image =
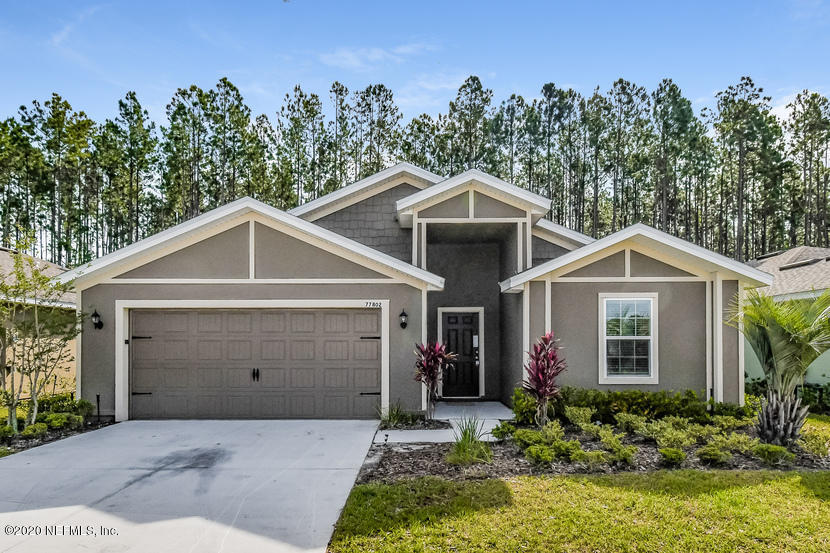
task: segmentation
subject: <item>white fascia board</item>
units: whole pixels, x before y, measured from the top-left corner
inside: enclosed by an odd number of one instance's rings
[[[596,241],[596,239],[563,226],[555,223],[547,219],[542,218],[538,220],[534,227],[541,229],[550,233],[558,235],[565,239],[573,241],[579,244],[585,245],[590,244]]]
[[[403,173],[408,173],[431,184],[437,183],[445,179],[440,176],[406,162],[402,162],[321,197],[289,210],[289,214],[300,217],[313,212],[333,203],[345,200],[351,196]]]
[[[542,196],[516,186],[476,169],[470,169],[454,177],[445,180],[426,189],[401,199],[396,204],[396,210],[400,212],[410,210],[419,204],[436,196],[450,192],[453,188],[465,185],[471,181],[475,181],[506,195],[513,197],[524,203],[530,204],[536,208],[536,212],[543,214],[550,210],[551,200]]]
[[[59,281],[64,282],[86,278],[103,269],[152,248],[184,236],[207,225],[252,212],[262,215],[303,233],[316,237],[341,248],[421,281],[431,290],[442,290],[444,285],[444,278],[429,272],[307,221],[251,198],[246,197],[209,212],[117,251],[102,257],[85,266],[79,267],[60,275]]]
[[[641,223],[638,223],[528,270],[500,282],[502,293],[511,290],[529,281],[628,239],[640,236],[656,241],[663,245],[690,255],[748,279],[747,284],[758,286],[770,285],[774,278],[769,274],[739,262],[653,228]]]

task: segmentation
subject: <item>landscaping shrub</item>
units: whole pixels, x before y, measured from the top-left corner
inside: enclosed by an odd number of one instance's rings
[[[784,447],[770,444],[757,444],[751,452],[767,465],[772,466],[789,465],[794,461],[795,455]]]
[[[513,440],[521,449],[525,449],[532,445],[543,444],[543,439],[540,431],[529,429],[516,429],[512,436]]]
[[[558,441],[563,439],[565,433],[558,420],[554,420],[547,423],[540,431],[543,441],[548,444]]]
[[[750,426],[754,424],[754,420],[750,418],[741,418],[741,419],[728,415],[714,415],[712,418],[712,424],[725,432],[729,432],[739,428]]]
[[[398,427],[411,425],[417,423],[420,418],[420,415],[408,412],[397,402],[389,406],[389,407],[385,415],[384,415],[378,407],[378,413],[380,416],[380,429],[392,429]]]
[[[686,460],[686,453],[681,449],[670,447],[665,448],[660,448],[659,452],[661,456],[661,461],[663,465],[670,467],[678,467]]]
[[[446,461],[450,464],[468,465],[478,463],[487,463],[492,461],[492,451],[488,443],[481,441],[483,434],[483,424],[478,419],[474,418],[463,418],[459,421],[457,430],[454,430],[455,438],[455,442],[451,451],[447,456]]]
[[[616,434],[609,426],[599,427],[598,437],[602,445],[611,455],[611,460],[617,463],[624,464],[632,464],[637,450],[636,446],[630,445],[627,446],[622,443],[622,438],[625,434]]]
[[[75,415],[76,414],[86,419],[92,416],[95,410],[95,406],[89,401],[85,399],[79,399],[76,403]]]
[[[732,455],[728,451],[724,451],[715,445],[710,443],[699,448],[696,453],[697,456],[702,463],[713,466],[717,466],[725,464],[731,459]]]
[[[696,443],[703,445],[707,443],[715,436],[721,434],[721,429],[716,426],[710,425],[695,424],[689,426],[687,433],[695,439]]]
[[[593,471],[597,470],[610,461],[609,456],[606,452],[601,450],[589,451],[579,450],[572,455],[571,460],[576,463],[584,464],[589,470]]]
[[[568,368],[564,359],[560,354],[560,347],[552,332],[548,332],[538,339],[529,352],[528,360],[524,368],[525,374],[523,385],[524,390],[537,401],[537,410],[534,417],[535,422],[541,427],[548,423],[548,401],[559,395],[559,386],[556,381],[558,376]]]
[[[560,459],[564,459],[573,461],[575,456],[578,456],[582,450],[580,442],[577,440],[560,440],[548,446],[553,450],[555,458]]]
[[[2,425],[4,426],[0,426],[0,439],[6,439],[10,438],[15,435],[14,434],[14,430],[11,426],[7,425]]]
[[[25,428],[24,428],[20,435],[23,438],[29,439],[42,437],[46,435],[48,431],[48,426],[44,423],[35,423]]]
[[[491,435],[496,439],[501,441],[513,435],[516,430],[515,426],[510,423],[506,421],[502,421],[502,422],[491,430]]]
[[[49,396],[45,396],[38,399],[38,414],[37,419],[41,421],[50,413],[69,413],[81,416],[86,419],[93,415],[95,408],[93,404],[85,399],[74,400],[74,395],[70,393],[62,393]]]
[[[453,361],[457,359],[457,354],[447,350],[446,345],[436,342],[431,342],[427,344],[416,344],[415,381],[422,383],[427,389],[426,418],[432,420],[438,393],[438,386],[445,369],[454,368]]]
[[[548,445],[540,445],[533,445],[527,448],[524,453],[526,458],[530,461],[537,464],[550,464],[556,458],[556,454],[553,448]]]
[[[680,449],[690,447],[696,443],[696,437],[687,430],[683,430],[671,427],[667,427],[655,436],[655,440],[659,448],[675,448]]]
[[[595,409],[595,418],[605,424],[615,424],[615,414],[628,413],[652,419],[658,419],[671,415],[675,415],[689,418],[696,422],[705,422],[708,418],[707,403],[698,397],[695,392],[672,393],[667,391],[649,392],[639,390],[609,391],[563,387],[560,391],[560,397],[551,404],[556,416],[562,418],[566,406],[587,407]]]
[[[798,443],[802,449],[811,454],[821,457],[826,457],[830,456],[830,417],[818,415],[811,415],[805,423],[801,437]]]
[[[746,434],[733,432],[727,435],[716,435],[710,440],[708,445],[712,445],[722,450],[735,453],[749,454],[756,446],[759,442],[758,438],[753,438]]]
[[[15,452],[11,449],[12,448],[2,446],[4,447],[0,447],[0,458],[10,455]]]
[[[512,398],[512,408],[516,423],[520,425],[530,425],[534,424],[534,419],[536,414],[537,408],[536,400],[528,394],[521,388],[515,388]]]
[[[44,422],[49,428],[54,429],[60,429],[67,425],[67,413],[50,413],[46,415]]]
[[[633,433],[639,433],[644,427],[647,421],[647,419],[643,416],[630,413],[619,413],[615,415],[617,427],[624,432]]]
[[[590,424],[592,416],[595,414],[596,410],[591,407],[587,407],[569,406],[571,405],[565,407],[564,412],[565,417],[573,424],[580,427],[586,424]]]

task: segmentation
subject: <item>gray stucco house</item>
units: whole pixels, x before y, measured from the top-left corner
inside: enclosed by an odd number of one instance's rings
[[[103,413],[117,418],[371,417],[395,402],[412,411],[425,408],[425,390],[413,380],[414,343],[439,339],[460,355],[456,370],[445,377],[440,393],[445,398],[481,398],[507,402],[522,377],[522,364],[533,340],[550,329],[561,339],[569,366],[562,384],[597,388],[692,389],[720,401],[743,401],[743,342],[736,329],[724,323],[729,302],[744,288],[770,285],[770,275],[641,224],[596,240],[545,220],[550,200],[473,169],[448,180],[403,162],[287,213],[245,197],[61,275],[61,279],[75,281],[80,309],[101,314],[102,329],[87,322],[79,342],[78,395],[94,401],[99,394]]]

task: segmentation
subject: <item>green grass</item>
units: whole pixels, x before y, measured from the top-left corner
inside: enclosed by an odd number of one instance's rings
[[[628,473],[596,476],[521,477],[507,481],[495,479],[461,482],[425,478],[392,484],[365,484],[354,488],[339,520],[329,551],[333,553],[358,552],[520,551],[527,552],[723,552],[817,552],[830,550],[830,472],[809,473],[765,471],[674,471],[645,474]]]

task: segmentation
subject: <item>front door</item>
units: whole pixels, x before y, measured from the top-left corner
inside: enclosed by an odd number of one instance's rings
[[[479,312],[442,312],[442,339],[448,351],[458,354],[453,369],[445,370],[442,379],[442,397],[479,397]]]

